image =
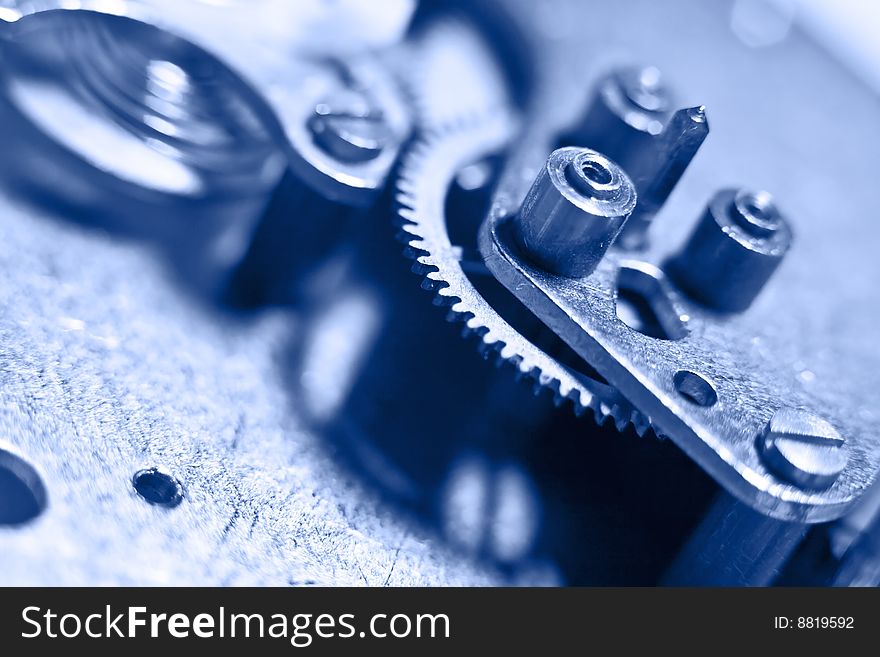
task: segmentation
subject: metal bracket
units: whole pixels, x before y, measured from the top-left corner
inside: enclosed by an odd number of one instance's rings
[[[589,277],[573,278],[551,274],[530,263],[519,250],[512,231],[510,196],[504,196],[505,202],[495,203],[481,231],[480,248],[488,267],[499,280],[657,426],[733,495],[766,515],[787,521],[818,522],[837,518],[870,485],[880,463],[878,436],[848,418],[836,417],[834,423],[847,438],[849,459],[835,483],[826,490],[807,490],[780,480],[764,465],[756,441],[774,412],[785,407],[820,411],[828,407],[792,383],[793,370],[783,357],[785,351],[765,342],[765,338],[788,339],[794,337],[773,333],[760,339],[742,325],[741,318],[717,315],[679,295],[656,265],[663,260],[655,249],[639,253],[636,261],[632,252],[610,251]],[[619,280],[638,290],[661,321],[677,323],[679,339],[658,339],[632,329],[618,317],[616,307]]]

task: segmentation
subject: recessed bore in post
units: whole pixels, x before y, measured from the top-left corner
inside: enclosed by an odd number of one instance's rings
[[[750,234],[756,237],[768,237],[779,229],[781,221],[781,216],[773,201],[772,196],[766,192],[754,192],[740,191],[735,197],[730,209],[731,215],[735,222]]]
[[[569,147],[555,150],[539,174],[514,221],[519,242],[529,257],[546,270],[563,276],[582,277],[592,272],[617,236],[636,203],[636,194],[632,182],[618,165],[603,155],[590,149]]]

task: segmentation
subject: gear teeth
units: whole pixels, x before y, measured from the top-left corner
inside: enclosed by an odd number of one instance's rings
[[[639,437],[645,437],[652,429],[651,422],[643,414],[636,412],[632,413],[631,421],[633,428]],[[658,437],[661,437],[658,433]]]
[[[443,193],[458,168],[504,146],[513,133],[513,120],[504,110],[481,117],[464,120],[426,134],[406,153],[398,181],[399,239],[405,244],[404,253],[413,260],[412,271],[422,277],[422,287],[433,293],[433,305],[448,308],[447,321],[461,323],[463,337],[476,340],[478,353],[497,367],[512,366],[516,380],[530,383],[536,395],[548,390],[555,405],[561,407],[569,402],[575,414],[580,417],[590,409],[598,425],[614,424],[619,432],[631,427],[641,437],[653,429],[650,420],[633,408],[605,383],[586,381],[572,374],[535,347],[534,353],[519,351],[524,340],[479,295],[450,253],[451,247],[437,185],[444,185],[439,191]]]
[[[414,221],[412,217],[413,208],[415,204],[415,199],[411,193],[407,191],[401,191],[396,195],[395,199],[399,206],[398,220],[398,224],[404,226],[409,225],[413,225]]]
[[[478,352],[485,360],[489,360],[494,357],[498,358],[499,352],[495,345],[480,341],[478,345]]]
[[[502,358],[500,352],[496,362],[496,366],[500,368],[508,364],[512,366],[515,370],[515,376],[522,372],[521,368],[523,360],[519,355],[509,359]]]
[[[457,311],[453,305],[447,313],[446,318],[448,322],[457,324],[466,322],[469,317],[469,313],[466,311]]]
[[[423,277],[432,272],[437,270],[437,268],[431,265],[427,265],[422,263],[415,259],[414,258],[411,268],[412,272]],[[409,256],[410,254],[406,250],[403,254]]]
[[[580,393],[572,389],[564,398],[570,401],[577,417],[582,417],[590,407],[588,402],[585,403]]]
[[[405,225],[397,232],[395,236],[403,245],[403,253],[408,257],[414,259],[423,259],[430,258],[430,253],[427,249],[427,245],[419,238],[414,237],[407,229],[410,225]]]
[[[612,406],[611,416],[618,431],[622,432],[626,430],[631,423],[631,414],[619,405],[616,404]]]
[[[603,402],[598,402],[593,408],[596,424],[603,425],[611,416],[611,407]]]
[[[436,270],[429,272],[422,280],[421,287],[425,290],[431,292],[436,292],[438,293],[435,298],[443,298],[439,293],[440,290],[448,287],[448,283],[441,280],[438,280],[432,276],[436,271]],[[443,305],[438,303],[437,305]]]
[[[460,300],[449,291],[449,284],[447,283],[437,289],[433,301],[434,305],[441,307],[450,307],[455,306],[458,302]]]
[[[471,313],[462,328],[462,335],[465,337],[476,336],[480,342],[479,348],[496,348],[495,340],[485,339],[489,332],[489,328],[479,324]]]

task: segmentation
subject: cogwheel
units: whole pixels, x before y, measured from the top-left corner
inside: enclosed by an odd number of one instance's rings
[[[477,335],[481,353],[499,364],[508,363],[515,367],[517,376],[531,379],[536,391],[550,389],[558,406],[569,399],[578,415],[591,408],[599,424],[611,420],[620,431],[630,426],[641,436],[651,428],[650,420],[637,411],[613,388],[599,378],[565,365],[560,360],[526,338],[504,318],[479,290],[473,280],[481,275],[490,277],[474,247],[453,243],[446,213],[447,195],[458,174],[468,167],[502,150],[515,133],[515,119],[507,113],[497,112],[489,117],[435,131],[417,141],[405,158],[398,181],[398,200],[402,231],[401,238],[407,245],[406,254],[414,260],[413,270],[424,277],[422,287],[435,293],[434,305],[449,307],[449,321],[464,323],[464,335]],[[472,228],[475,240],[478,224]]]

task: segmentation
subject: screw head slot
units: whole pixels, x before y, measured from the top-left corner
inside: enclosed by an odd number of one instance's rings
[[[826,420],[809,411],[795,408],[784,408],[775,412],[758,438],[758,448],[769,470],[781,478],[802,488],[823,489],[830,487],[843,471],[848,461],[848,454],[843,436]]]

